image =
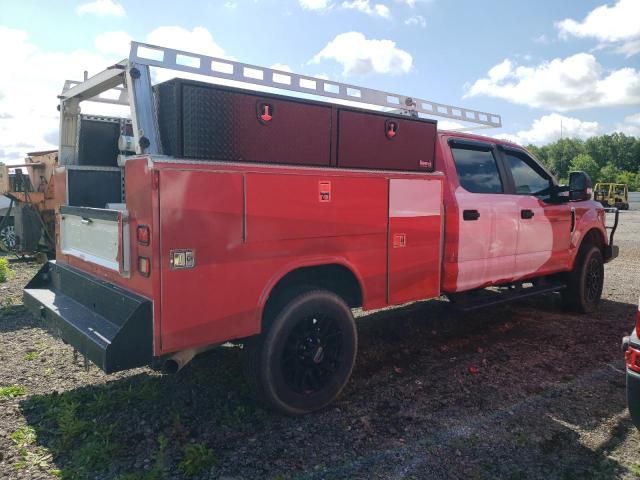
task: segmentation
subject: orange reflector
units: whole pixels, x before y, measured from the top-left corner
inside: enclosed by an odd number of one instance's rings
[[[141,225],[137,227],[137,239],[140,245],[149,245],[150,243],[150,231],[149,227],[144,225]]]
[[[150,276],[150,259],[146,257],[138,257],[138,270],[140,274],[146,277]]]

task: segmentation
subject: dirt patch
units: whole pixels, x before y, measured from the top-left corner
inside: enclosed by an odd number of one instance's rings
[[[301,418],[286,418],[255,405],[241,376],[241,352],[238,347],[225,347],[200,356],[177,376],[163,376],[145,368],[108,377],[92,366],[86,371],[81,359],[74,360],[72,349],[52,337],[21,306],[21,289],[38,267],[31,263],[12,263],[15,276],[0,288],[0,387],[15,387],[15,395],[0,397],[0,478],[112,478],[131,479],[190,478],[382,478],[638,478],[640,471],[640,433],[630,424],[625,402],[624,367],[619,340],[632,326],[640,290],[640,211],[622,212],[617,242],[622,256],[606,267],[604,301],[596,314],[583,317],[562,312],[555,294],[466,315],[453,313],[446,302],[432,301],[362,316],[358,322],[360,349],[356,370],[344,394],[330,409]]]

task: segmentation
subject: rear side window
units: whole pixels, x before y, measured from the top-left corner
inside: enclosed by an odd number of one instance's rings
[[[496,161],[492,151],[454,147],[452,150],[454,161],[460,184],[466,190],[473,193],[503,193],[503,187]]]

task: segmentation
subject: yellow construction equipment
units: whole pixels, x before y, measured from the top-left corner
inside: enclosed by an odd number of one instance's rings
[[[606,207],[614,207],[623,210],[629,210],[628,187],[626,184],[616,183],[596,183],[594,191],[594,199]]]

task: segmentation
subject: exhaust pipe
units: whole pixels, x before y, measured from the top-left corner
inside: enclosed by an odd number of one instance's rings
[[[217,344],[196,348],[192,348],[180,351],[174,354],[165,361],[163,365],[163,372],[170,374],[175,374],[191,361],[195,356],[218,346],[218,344]]]

